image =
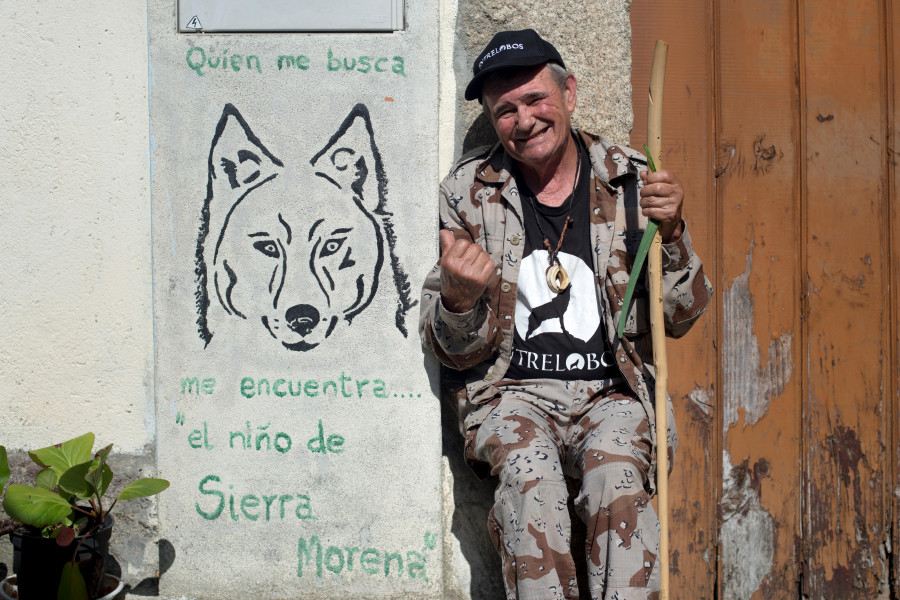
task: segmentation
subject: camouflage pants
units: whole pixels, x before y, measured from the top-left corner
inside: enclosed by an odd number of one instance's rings
[[[645,487],[651,453],[649,425],[645,409],[624,385],[594,393],[588,381],[539,380],[527,382],[504,382],[497,386],[499,397],[480,426],[471,428],[467,446],[468,457],[488,463],[499,482],[489,520],[490,535],[501,557],[507,598],[524,600],[579,599],[574,563],[570,550],[570,523],[566,475],[580,480],[580,492],[574,500],[576,512],[587,525],[586,554],[590,597],[595,600],[633,600],[659,597],[660,573],[655,567],[659,543],[659,523]]]

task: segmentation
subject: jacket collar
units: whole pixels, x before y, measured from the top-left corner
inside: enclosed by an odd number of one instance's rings
[[[506,182],[511,176],[514,165],[514,161],[504,150],[501,143],[498,141],[493,145],[484,161],[479,164],[476,169],[476,179],[487,185],[499,186]]]

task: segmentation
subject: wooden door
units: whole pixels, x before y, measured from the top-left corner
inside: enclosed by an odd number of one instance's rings
[[[900,213],[895,148],[900,142],[895,70],[900,57],[893,33],[900,8],[884,0],[813,3],[796,0],[635,0],[631,5],[635,123],[632,146],[644,145],[649,64],[655,38],[670,42],[663,120],[663,164],[684,180],[686,222],[716,290],[716,305],[685,339],[669,342],[669,354],[674,360],[669,391],[675,402],[681,440],[671,483],[672,598],[849,599],[900,598],[898,570],[898,371],[898,289]]]

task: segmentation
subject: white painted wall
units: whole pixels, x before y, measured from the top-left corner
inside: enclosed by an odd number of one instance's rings
[[[11,449],[34,448],[93,430],[100,442],[111,442],[125,452],[137,452],[154,439],[152,380],[153,358],[151,298],[150,206],[147,89],[147,14],[145,0],[26,2],[0,0],[0,45],[4,50],[3,84],[0,88],[0,164],[4,165],[0,186],[0,332],[0,442]]]

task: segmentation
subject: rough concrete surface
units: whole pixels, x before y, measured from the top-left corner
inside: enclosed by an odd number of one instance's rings
[[[528,0],[523,2],[459,0],[456,29],[457,47],[454,55],[459,105],[456,142],[457,152],[490,141],[493,136],[488,123],[481,115],[481,106],[477,101],[467,102],[463,101],[463,91],[472,75],[472,63],[494,34],[501,30],[532,28],[553,44],[559,51],[569,70],[575,74],[578,84],[578,104],[573,119],[575,125],[601,134],[615,142],[626,144],[632,125],[630,70],[631,64],[631,41],[629,15],[630,0],[603,0],[599,2],[586,2],[582,0],[563,0],[551,3]]]
[[[488,534],[488,515],[493,503],[494,480],[479,480],[469,468],[463,458],[463,444],[454,411],[447,400],[442,406],[442,422],[444,465],[444,479],[443,490],[445,529],[444,547],[445,575],[445,597],[454,600],[492,600],[504,597],[499,556],[494,549]]]

